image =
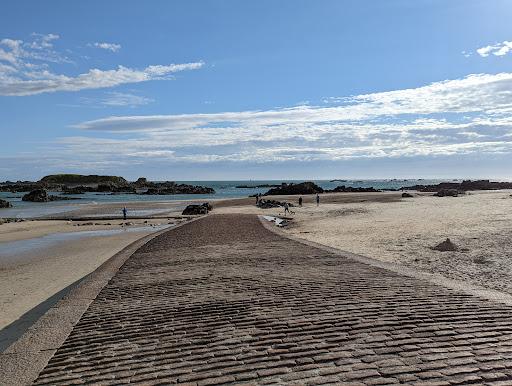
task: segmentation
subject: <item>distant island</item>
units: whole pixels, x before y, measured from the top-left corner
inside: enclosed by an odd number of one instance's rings
[[[156,182],[148,181],[146,178],[142,177],[133,182],[129,182],[125,178],[117,176],[93,175],[67,174],[57,174],[45,176],[38,181],[18,181],[14,182],[10,181],[0,182],[0,191],[13,193],[20,192],[30,192],[23,196],[23,201],[45,202],[70,199],[65,197],[67,195],[78,195],[90,192],[118,194],[164,195],[183,194],[214,194],[215,190],[210,187],[179,184],[173,181]],[[58,192],[62,194],[58,196],[54,195],[49,195],[47,191]]]

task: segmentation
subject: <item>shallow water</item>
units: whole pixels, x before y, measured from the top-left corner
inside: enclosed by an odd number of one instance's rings
[[[21,255],[52,247],[60,243],[93,237],[103,237],[116,235],[125,233],[142,232],[155,232],[173,226],[166,224],[165,225],[134,227],[125,227],[118,229],[98,230],[82,231],[58,233],[54,233],[34,238],[22,240],[0,243],[0,263],[10,262],[14,259]]]

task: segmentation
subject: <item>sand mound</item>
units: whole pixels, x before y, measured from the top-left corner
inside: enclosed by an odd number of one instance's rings
[[[448,251],[455,251],[459,248],[453,243],[452,243],[450,239],[448,237],[446,240],[440,243],[431,249],[443,252]]]

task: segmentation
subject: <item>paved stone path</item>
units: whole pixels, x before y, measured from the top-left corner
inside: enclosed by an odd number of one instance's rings
[[[410,385],[450,385],[467,384],[512,385],[512,308],[355,261],[280,236],[264,228],[255,216],[233,215],[213,215],[158,236],[134,254],[100,293],[37,379],[34,384],[167,384],[178,383],[196,385],[227,384],[308,384],[388,385],[400,383]]]

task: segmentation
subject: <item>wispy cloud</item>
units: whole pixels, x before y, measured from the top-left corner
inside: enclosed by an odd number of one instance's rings
[[[90,149],[108,159],[115,148],[116,159],[125,157],[126,162],[135,159],[142,162],[145,158],[154,157],[170,161],[191,162],[247,161],[256,162],[331,160],[366,158],[429,156],[482,153],[502,154],[512,151],[512,92],[512,73],[495,74],[473,74],[460,79],[443,81],[416,88],[328,99],[330,106],[298,106],[271,110],[146,116],[116,116],[77,124],[75,128],[88,131],[90,135],[63,138],[59,139],[59,145],[75,154]],[[117,139],[114,133],[122,133],[122,138]],[[107,138],[102,132],[110,133]]]
[[[182,71],[199,69],[203,66],[204,62],[158,65],[151,65],[141,69],[135,69],[120,65],[114,69],[104,70],[93,68],[84,73],[74,75],[56,74],[50,68],[49,63],[71,62],[68,58],[56,51],[52,43],[60,37],[54,34],[42,35],[34,34],[31,42],[25,42],[21,40],[7,39],[0,40],[0,95],[9,96],[21,96],[60,91],[77,91],[87,89],[109,88],[124,84],[137,83],[146,81],[171,79],[174,73]]]
[[[81,103],[86,105],[108,107],[136,107],[149,104],[149,103],[153,102],[153,99],[138,95],[130,93],[114,92],[107,92],[104,97],[98,98],[84,98],[86,97],[80,99]]]
[[[90,45],[92,45],[92,46],[106,50],[113,52],[117,52],[121,49],[121,45],[119,44],[103,42],[96,42]]]
[[[492,45],[485,46],[478,49],[475,51],[482,57],[487,57],[492,54],[492,55],[497,56],[504,56],[508,54],[512,49],[512,41],[503,41],[503,42]]]

